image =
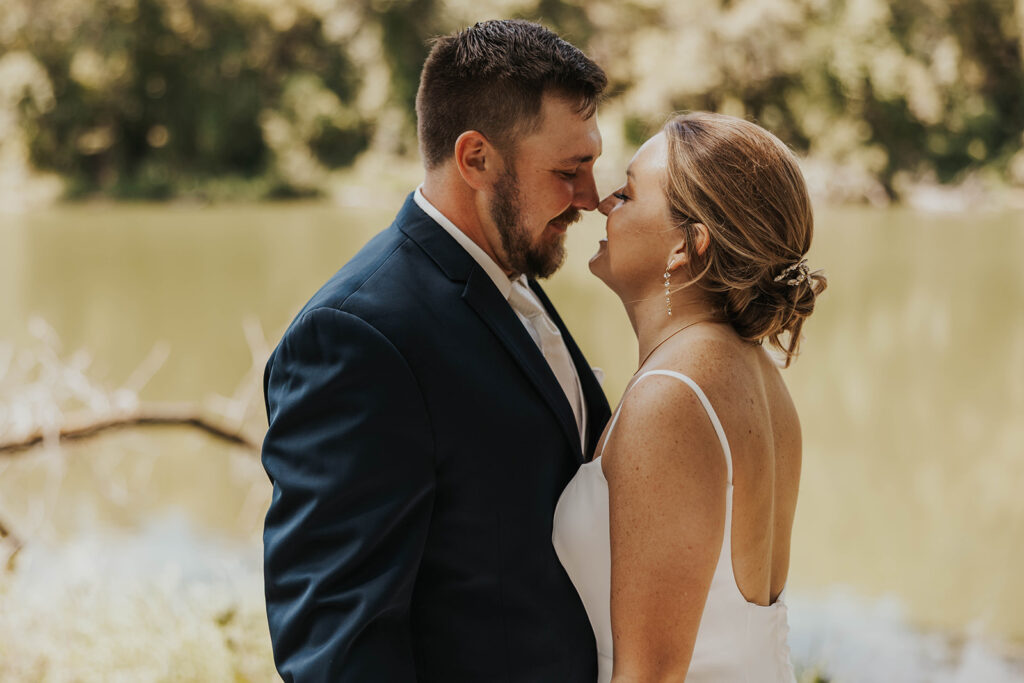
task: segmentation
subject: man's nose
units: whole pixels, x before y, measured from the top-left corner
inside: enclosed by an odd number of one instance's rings
[[[580,173],[577,177],[573,202],[573,206],[577,208],[589,211],[593,210],[599,206],[600,200],[596,187],[595,179],[592,172]]]

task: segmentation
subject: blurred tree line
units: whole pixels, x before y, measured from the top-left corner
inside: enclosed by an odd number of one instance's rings
[[[488,17],[521,17],[542,21],[591,54],[609,72],[610,97],[601,114],[603,133],[637,145],[675,109],[711,109],[756,119],[806,156],[808,165],[825,170],[835,196],[885,202],[913,182],[955,182],[973,174],[994,182],[1024,185],[1024,0],[231,0],[0,0],[0,183],[10,194],[24,178],[60,178],[64,195],[157,198],[185,195],[216,197],[282,197],[318,194],[331,170],[348,166],[364,153],[407,158],[416,156],[413,102],[420,68],[432,37]]]

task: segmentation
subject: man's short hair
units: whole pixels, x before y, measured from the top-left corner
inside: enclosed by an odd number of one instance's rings
[[[504,154],[511,153],[519,136],[539,126],[542,100],[545,93],[556,94],[575,104],[578,113],[586,119],[593,115],[607,82],[604,71],[578,49],[539,24],[520,20],[496,20],[481,23],[435,40],[422,70],[416,102],[420,148],[427,169],[434,168],[452,156],[456,140],[464,131],[473,130],[481,133]]]

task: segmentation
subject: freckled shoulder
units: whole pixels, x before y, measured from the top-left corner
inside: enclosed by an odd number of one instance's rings
[[[738,339],[709,334],[693,339],[670,350],[660,367],[682,373],[693,380],[701,389],[722,421],[727,422],[729,413],[737,409],[744,410],[749,409],[749,401],[752,388],[756,384],[755,375],[760,374],[759,365],[763,349]]]
[[[623,400],[618,420],[609,438],[608,445],[604,452],[602,467],[610,482],[617,476],[633,476],[625,472],[663,472],[667,474],[681,468],[692,472],[692,467],[705,465],[713,471],[725,470],[719,439],[703,405],[693,389],[675,377],[656,375],[643,378],[630,388]],[[683,372],[676,368],[661,368]]]
[[[703,335],[673,349],[673,354],[667,358],[669,366],[665,369],[673,369],[689,377],[707,393],[709,388],[722,386],[738,380],[737,363],[744,350],[738,340],[714,335]]]

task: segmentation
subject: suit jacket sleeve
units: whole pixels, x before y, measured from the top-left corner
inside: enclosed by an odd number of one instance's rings
[[[266,367],[265,382],[269,427],[261,457],[274,488],[264,530],[264,565],[267,612],[277,668],[286,682],[351,681],[402,682],[415,680],[409,621],[411,595],[426,537],[434,496],[433,440],[422,394],[404,357],[379,331],[358,317],[329,307],[307,311],[285,336]]]

